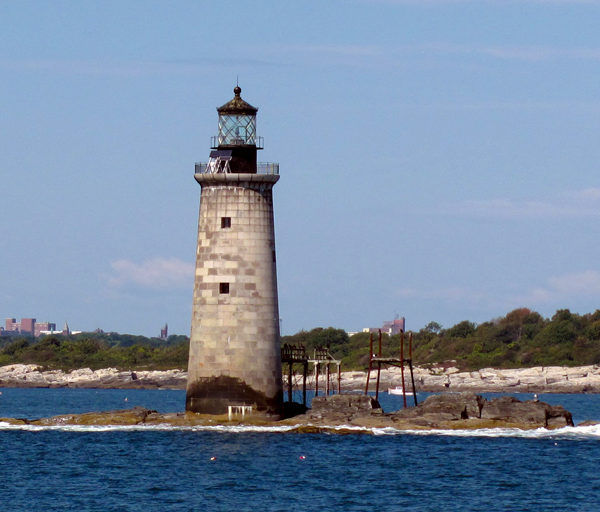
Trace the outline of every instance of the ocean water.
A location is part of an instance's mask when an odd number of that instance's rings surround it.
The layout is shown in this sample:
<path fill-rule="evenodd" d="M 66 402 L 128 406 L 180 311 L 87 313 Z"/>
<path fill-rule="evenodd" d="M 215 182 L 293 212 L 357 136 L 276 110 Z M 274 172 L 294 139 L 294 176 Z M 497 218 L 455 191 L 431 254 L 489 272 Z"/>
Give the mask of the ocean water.
<path fill-rule="evenodd" d="M 13 427 L 0 423 L 0 510 L 5 511 L 331 511 L 596 511 L 600 509 L 600 427 L 578 427 L 550 432 L 542 430 L 523 432 L 513 430 L 401 432 L 386 429 L 372 432 L 376 435 L 286 434 L 283 429 L 233 428 L 107 427 Z M 122 390 L 0 389 L 0 416 L 33 418 L 63 413 L 114 409 L 140 405 L 164 412 L 183 410 L 184 391 Z M 600 397 L 596 395 L 541 395 L 542 400 L 563 405 L 574 413 L 576 423 L 586 419 L 600 420 Z M 381 394 L 381 401 L 385 410 L 399 409 L 402 399 Z"/>

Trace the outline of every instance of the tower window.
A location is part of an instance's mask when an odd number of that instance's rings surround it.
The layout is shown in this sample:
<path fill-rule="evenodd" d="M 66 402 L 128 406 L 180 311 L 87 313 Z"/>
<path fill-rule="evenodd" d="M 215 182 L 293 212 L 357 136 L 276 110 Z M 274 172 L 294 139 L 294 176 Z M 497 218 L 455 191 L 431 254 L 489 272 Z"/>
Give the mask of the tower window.
<path fill-rule="evenodd" d="M 222 294 L 229 294 L 229 283 L 227 282 L 222 282 L 220 283 L 219 284 L 219 293 Z"/>
<path fill-rule="evenodd" d="M 231 226 L 231 217 L 221 217 L 221 228 L 230 228 Z"/>

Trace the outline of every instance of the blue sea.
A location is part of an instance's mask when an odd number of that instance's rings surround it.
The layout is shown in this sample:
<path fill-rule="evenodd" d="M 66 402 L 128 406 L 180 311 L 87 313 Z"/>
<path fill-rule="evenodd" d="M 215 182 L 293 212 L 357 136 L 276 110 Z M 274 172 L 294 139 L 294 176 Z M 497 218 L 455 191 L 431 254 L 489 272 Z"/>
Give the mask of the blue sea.
<path fill-rule="evenodd" d="M 5 511 L 311 511 L 600 511 L 600 427 L 578 427 L 550 432 L 542 430 L 524 432 L 512 430 L 400 432 L 387 429 L 374 431 L 374 435 L 286 434 L 282 429 L 236 428 L 108 427 L 14 427 L 0 422 L 0 510 Z M 138 405 L 164 412 L 183 411 L 185 391 L 145 390 L 16 389 L 4 388 L 0 397 L 0 417 L 36 418 L 60 414 L 127 408 Z M 600 421 L 600 395 L 540 395 L 540 400 L 563 405 L 572 412 L 576 423 L 588 419 Z M 401 397 L 380 395 L 385 411 L 401 409 Z M 515 395 L 528 400 L 532 395 Z"/>

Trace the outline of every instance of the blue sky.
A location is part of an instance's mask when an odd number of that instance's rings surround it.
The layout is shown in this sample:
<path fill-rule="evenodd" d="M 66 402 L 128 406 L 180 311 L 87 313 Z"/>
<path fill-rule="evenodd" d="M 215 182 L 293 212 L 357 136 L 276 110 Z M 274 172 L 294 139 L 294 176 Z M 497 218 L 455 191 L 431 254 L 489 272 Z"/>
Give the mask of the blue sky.
<path fill-rule="evenodd" d="M 281 179 L 274 190 L 280 309 L 284 334 L 324 325 L 354 330 L 405 315 L 408 329 L 418 330 L 433 319 L 447 328 L 464 319 L 483 322 L 524 306 L 550 317 L 559 307 L 586 314 L 600 308 L 600 143 L 600 1 L 462 0 L 196 1 L 74 1 L 0 2 L 0 169 L 3 185 L 0 219 L 0 315 L 70 323 L 71 328 L 155 335 L 166 321 L 172 333 L 189 334 L 200 187 L 193 179 L 194 161 L 206 161 L 217 126 L 216 108 L 230 99 L 238 75 L 243 98 L 258 108 L 258 132 L 266 143 L 259 160 L 280 162 Z"/>

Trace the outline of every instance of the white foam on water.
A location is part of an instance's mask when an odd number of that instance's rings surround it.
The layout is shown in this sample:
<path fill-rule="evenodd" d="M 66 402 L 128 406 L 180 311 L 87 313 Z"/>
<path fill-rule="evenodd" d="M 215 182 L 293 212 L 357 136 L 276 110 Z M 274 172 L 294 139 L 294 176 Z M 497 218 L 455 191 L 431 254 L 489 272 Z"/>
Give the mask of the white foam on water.
<path fill-rule="evenodd" d="M 269 426 L 231 425 L 175 426 L 167 424 L 150 425 L 146 424 L 130 425 L 54 425 L 50 426 L 34 425 L 15 425 L 0 421 L 0 431 L 27 431 L 31 432 L 50 431 L 75 432 L 128 432 L 177 431 L 200 432 L 245 433 L 283 433 L 293 431 L 301 427 L 318 427 L 332 433 L 338 431 L 362 433 L 368 433 L 378 436 L 397 436 L 401 435 L 494 438 L 508 437 L 529 439 L 580 440 L 600 439 L 600 425 L 565 427 L 553 430 L 541 428 L 530 430 L 523 430 L 512 428 L 505 428 L 466 430 L 401 430 L 390 427 L 380 428 L 371 428 L 349 425 L 328 426 L 302 425 Z"/>
<path fill-rule="evenodd" d="M 280 432 L 289 432 L 295 428 L 292 426 L 262 426 L 240 425 L 231 426 L 223 425 L 216 425 L 214 426 L 199 426 L 189 427 L 190 430 L 195 431 L 225 432 L 234 433 L 263 432 L 267 433 Z"/>
<path fill-rule="evenodd" d="M 592 426 L 583 426 L 567 427 L 551 430 L 543 428 L 528 430 L 523 430 L 515 428 L 487 428 L 471 430 L 470 429 L 458 430 L 442 430 L 438 429 L 424 430 L 398 430 L 393 428 L 379 429 L 373 429 L 374 435 L 404 435 L 427 436 L 471 437 L 488 438 L 497 438 L 506 437 L 532 439 L 563 439 L 567 440 L 600 439 L 600 425 L 594 425 Z"/>
<path fill-rule="evenodd" d="M 168 424 L 111 425 L 16 425 L 5 422 L 0 422 L 0 431 L 5 430 L 15 430 L 36 432 L 41 431 L 89 432 L 107 432 L 114 431 L 118 432 L 151 431 L 200 431 L 223 432 L 238 433 L 261 432 L 286 432 L 294 429 L 294 426 L 272 426 L 266 427 L 262 426 L 242 425 L 229 426 L 225 425 L 203 426 L 175 426 Z"/>

